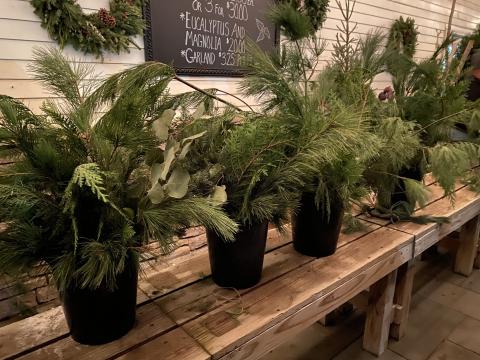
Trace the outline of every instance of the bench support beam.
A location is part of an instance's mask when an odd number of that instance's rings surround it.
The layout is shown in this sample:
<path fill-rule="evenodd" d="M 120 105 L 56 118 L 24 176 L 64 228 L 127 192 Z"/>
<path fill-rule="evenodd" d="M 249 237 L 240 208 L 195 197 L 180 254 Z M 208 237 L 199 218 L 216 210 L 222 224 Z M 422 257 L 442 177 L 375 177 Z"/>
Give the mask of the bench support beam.
<path fill-rule="evenodd" d="M 397 271 L 394 271 L 370 287 L 369 301 L 363 341 L 363 348 L 367 351 L 375 355 L 380 356 L 387 348 L 393 309 L 393 302 L 395 290 Z"/>
<path fill-rule="evenodd" d="M 470 276 L 473 270 L 475 259 L 478 254 L 478 247 L 480 228 L 480 215 L 465 223 L 460 232 L 460 242 L 455 261 L 454 270 L 457 273 L 466 276 Z"/>
<path fill-rule="evenodd" d="M 415 272 L 415 260 L 410 260 L 409 262 L 403 265 L 398 269 L 395 293 L 394 298 L 394 302 L 396 309 L 394 313 L 390 330 L 390 336 L 396 340 L 400 340 L 405 334 L 408 323 L 408 320 L 413 288 L 413 283 Z"/>

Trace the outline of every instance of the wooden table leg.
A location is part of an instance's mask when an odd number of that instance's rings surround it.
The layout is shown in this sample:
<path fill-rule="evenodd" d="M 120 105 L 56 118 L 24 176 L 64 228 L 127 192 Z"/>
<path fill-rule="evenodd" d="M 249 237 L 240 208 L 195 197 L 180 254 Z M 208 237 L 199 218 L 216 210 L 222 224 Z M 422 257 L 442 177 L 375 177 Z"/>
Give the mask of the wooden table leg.
<path fill-rule="evenodd" d="M 480 226 L 480 217 L 479 215 L 465 224 L 460 231 L 460 241 L 457 253 L 454 268 L 454 272 L 467 276 L 471 275 L 476 257 L 478 253 L 478 249 Z"/>
<path fill-rule="evenodd" d="M 407 327 L 413 288 L 413 283 L 415 272 L 415 258 L 399 268 L 397 274 L 396 288 L 393 302 L 395 307 L 393 317 L 392 324 L 390 330 L 390 336 L 398 341 L 405 335 L 406 327 Z"/>
<path fill-rule="evenodd" d="M 380 356 L 386 349 L 388 344 L 390 325 L 391 325 L 393 306 L 393 301 L 395 290 L 397 271 L 394 271 L 370 287 L 369 301 L 365 326 L 365 330 L 363 340 L 363 348 L 367 351 L 375 355 Z"/>

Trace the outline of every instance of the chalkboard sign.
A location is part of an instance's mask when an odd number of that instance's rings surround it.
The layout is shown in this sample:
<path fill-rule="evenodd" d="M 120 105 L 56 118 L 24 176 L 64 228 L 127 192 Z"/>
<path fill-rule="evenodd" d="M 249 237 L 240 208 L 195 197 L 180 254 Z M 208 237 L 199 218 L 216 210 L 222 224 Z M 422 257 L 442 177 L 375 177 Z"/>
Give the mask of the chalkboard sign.
<path fill-rule="evenodd" d="M 148 29 L 146 33 L 145 46 L 147 60 L 154 60 L 173 65 L 179 74 L 220 75 L 242 75 L 241 63 L 246 49 L 247 39 L 254 40 L 264 51 L 275 51 L 279 37 L 277 29 L 268 19 L 268 13 L 274 0 L 150 0 L 145 10 Z"/>

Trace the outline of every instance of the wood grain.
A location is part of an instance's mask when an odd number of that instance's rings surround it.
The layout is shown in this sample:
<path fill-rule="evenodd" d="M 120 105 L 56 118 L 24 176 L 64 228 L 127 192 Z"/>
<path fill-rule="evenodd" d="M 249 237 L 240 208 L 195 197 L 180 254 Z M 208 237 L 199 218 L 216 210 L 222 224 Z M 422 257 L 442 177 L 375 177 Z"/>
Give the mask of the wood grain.
<path fill-rule="evenodd" d="M 181 329 L 178 328 L 159 337 L 148 343 L 133 350 L 116 359 L 119 360 L 198 360 L 206 360 L 210 359 L 210 355 L 205 352 L 192 338 Z"/>
<path fill-rule="evenodd" d="M 231 315 L 232 305 L 225 305 L 207 314 L 184 325 L 183 328 L 194 338 L 211 354 L 216 358 L 225 355 L 236 347 L 249 340 L 310 304 L 358 276 L 365 268 L 383 260 L 397 253 L 402 248 L 413 243 L 413 236 L 390 229 L 382 228 L 338 250 L 336 254 L 330 257 L 317 260 L 246 294 L 242 297 L 244 312 L 237 316 Z M 213 333 L 209 323 L 215 319 L 221 319 L 227 331 L 223 334 Z M 403 256 L 405 262 L 411 257 L 411 253 Z M 336 307 L 331 307 L 324 315 Z M 407 249 L 412 252 L 412 245 Z M 342 302 L 338 302 L 334 305 L 339 306 Z M 320 318 L 312 318 L 313 322 Z"/>
<path fill-rule="evenodd" d="M 393 306 L 393 301 L 395 290 L 397 271 L 393 271 L 370 287 L 369 296 L 363 341 L 363 349 L 377 356 L 383 354 L 387 347 L 392 316 Z"/>
<path fill-rule="evenodd" d="M 462 228 L 460 232 L 459 247 L 457 251 L 454 267 L 454 271 L 459 274 L 466 276 L 470 276 L 473 271 L 474 263 L 478 253 L 478 248 L 480 229 L 480 216 L 477 216 L 466 223 Z"/>
<path fill-rule="evenodd" d="M 409 317 L 412 294 L 415 271 L 415 259 L 413 259 L 400 267 L 397 272 L 397 280 L 393 304 L 396 306 L 396 310 L 392 319 L 392 323 L 390 329 L 390 336 L 396 340 L 400 340 L 405 335 Z"/>
<path fill-rule="evenodd" d="M 216 308 L 226 302 L 214 293 L 218 288 L 209 277 L 201 281 L 167 295 L 162 298 L 158 301 L 163 311 L 179 325 L 183 324 L 190 320 Z M 292 246 L 288 245 L 274 250 L 266 254 L 264 262 L 264 268 L 261 281 L 255 288 L 263 286 L 263 285 L 300 267 L 315 260 L 314 258 L 308 257 L 300 254 L 294 250 Z M 373 224 L 366 224 L 366 229 L 350 234 L 341 234 L 339 241 L 339 249 L 371 233 L 380 227 Z M 237 297 L 236 293 L 225 291 L 224 296 L 233 299 Z M 240 291 L 241 295 L 254 290 L 254 288 Z"/>
<path fill-rule="evenodd" d="M 157 304 L 153 302 L 139 308 L 137 312 L 137 324 L 127 335 L 116 341 L 100 346 L 89 346 L 78 344 L 70 337 L 62 339 L 52 344 L 43 347 L 31 353 L 19 358 L 23 360 L 42 360 L 47 359 L 51 360 L 60 359 L 84 360 L 82 359 L 98 360 L 109 359 L 125 352 L 165 333 L 175 328 L 175 324 L 161 311 Z"/>
<path fill-rule="evenodd" d="M 374 283 L 382 278 L 396 268 L 407 261 L 411 254 L 411 243 L 387 258 L 366 269 L 360 274 L 328 293 L 318 299 L 282 321 L 275 324 L 254 338 L 241 345 L 237 346 L 233 351 L 225 355 L 220 359 L 237 360 L 250 360 L 259 359 L 269 351 L 293 337 L 300 331 L 311 325 L 313 321 L 319 319 L 336 308 L 338 304 L 346 301 L 357 295 Z"/>
<path fill-rule="evenodd" d="M 68 328 L 64 318 L 62 307 L 57 307 L 43 313 L 11 324 L 0 328 L 0 359 L 6 359 L 22 353 L 27 350 L 41 345 L 58 338 L 59 334 L 68 334 Z"/>

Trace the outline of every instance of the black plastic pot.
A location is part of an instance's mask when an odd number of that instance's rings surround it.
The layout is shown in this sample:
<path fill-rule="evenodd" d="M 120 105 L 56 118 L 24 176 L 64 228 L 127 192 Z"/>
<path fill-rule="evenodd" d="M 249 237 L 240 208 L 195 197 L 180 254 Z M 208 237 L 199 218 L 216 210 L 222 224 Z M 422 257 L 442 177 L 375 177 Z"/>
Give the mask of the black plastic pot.
<path fill-rule="evenodd" d="M 117 287 L 113 290 L 105 288 L 101 288 L 94 290 L 82 289 L 71 286 L 62 294 L 63 308 L 72 338 L 79 343 L 89 345 L 98 345 L 107 343 L 117 339 L 129 332 L 133 327 L 135 323 L 138 274 L 138 265 L 132 260 L 126 268 L 124 272 L 118 275 L 117 280 Z"/>
<path fill-rule="evenodd" d="M 268 222 L 254 225 L 247 227 L 242 227 L 237 234 L 234 242 L 227 242 L 212 231 L 207 231 L 207 236 L 211 269 L 214 282 L 221 287 L 227 287 L 241 289 L 249 288 L 257 284 L 261 280 L 268 228 Z"/>
<path fill-rule="evenodd" d="M 391 198 L 391 207 L 402 202 L 407 203 L 409 202 L 406 192 L 406 188 L 403 180 L 400 180 L 395 186 Z M 415 180 L 419 181 L 423 180 L 424 172 L 420 165 L 407 168 L 403 169 L 399 172 L 399 176 L 406 178 Z"/>
<path fill-rule="evenodd" d="M 332 201 L 330 208 L 330 216 L 320 208 L 319 210 L 315 204 L 315 193 L 303 193 L 301 199 L 300 206 L 296 214 L 292 215 L 292 229 L 293 243 L 295 250 L 305 255 L 315 257 L 324 257 L 333 255 L 336 251 L 342 225 L 344 213 L 344 207 L 342 201 Z"/>

